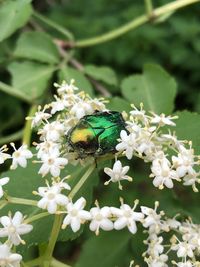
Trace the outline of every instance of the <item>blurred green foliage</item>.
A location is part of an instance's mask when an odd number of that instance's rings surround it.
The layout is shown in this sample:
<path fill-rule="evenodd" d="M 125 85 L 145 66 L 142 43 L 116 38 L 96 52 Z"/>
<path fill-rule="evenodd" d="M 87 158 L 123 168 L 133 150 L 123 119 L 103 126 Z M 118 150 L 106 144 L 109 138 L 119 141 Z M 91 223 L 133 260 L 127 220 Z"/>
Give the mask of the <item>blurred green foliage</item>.
<path fill-rule="evenodd" d="M 200 145 L 199 133 L 200 127 L 200 115 L 189 112 L 190 111 L 200 111 L 200 59 L 200 35 L 199 4 L 187 7 L 178 11 L 162 23 L 155 23 L 151 22 L 114 40 L 99 45 L 82 48 L 71 48 L 70 31 L 76 40 L 83 39 L 99 35 L 118 27 L 144 13 L 146 9 L 142 0 L 119 0 L 112 1 L 102 0 L 68 0 L 31 1 L 27 0 L 5 0 L 0 2 L 0 137 L 0 143 L 20 140 L 26 117 L 31 103 L 41 104 L 48 103 L 55 92 L 52 88 L 52 82 L 57 81 L 75 79 L 78 87 L 93 96 L 98 96 L 103 93 L 110 101 L 108 108 L 119 111 L 130 111 L 130 103 L 138 104 L 144 102 L 144 108 L 160 113 L 165 112 L 169 114 L 174 111 L 188 109 L 188 112 L 177 112 L 180 118 L 177 122 L 177 133 L 180 138 L 192 140 L 198 154 Z M 102 171 L 103 165 L 98 167 L 100 182 L 97 189 L 97 178 L 89 180 L 81 194 L 90 199 L 89 204 L 98 197 L 100 205 L 119 205 L 119 196 L 123 196 L 126 202 L 131 204 L 135 198 L 139 198 L 144 205 L 153 206 L 154 200 L 159 200 L 162 207 L 170 217 L 179 212 L 186 216 L 189 215 L 199 223 L 199 196 L 194 194 L 191 189 L 176 187 L 173 191 L 165 189 L 161 195 L 157 189 L 152 188 L 151 181 L 147 179 L 150 168 L 139 160 L 132 160 L 130 175 L 136 178 L 132 184 L 126 184 L 123 192 L 119 192 L 115 184 L 105 188 L 102 184 L 106 178 Z M 76 240 L 72 242 L 58 242 L 55 255 L 79 267 L 102 266 L 106 267 L 121 266 L 128 266 L 130 260 L 134 259 L 144 267 L 140 256 L 144 250 L 144 235 L 140 228 L 136 236 L 132 236 L 126 231 L 100 234 L 100 238 L 95 236 L 85 228 L 83 234 Z M 41 181 L 37 176 L 36 167 L 31 166 L 24 170 L 19 168 L 15 173 L 5 173 L 12 178 L 7 188 L 13 195 L 18 196 L 15 179 L 18 179 L 18 189 L 26 189 L 28 199 L 32 191 L 36 189 Z M 38 226 L 33 225 L 38 231 L 29 236 L 32 244 L 41 243 L 47 241 L 51 223 L 46 217 Z M 76 237 L 69 230 L 58 238 L 64 241 Z M 153 3 L 156 8 L 171 1 L 166 0 L 154 0 Z M 74 182 L 79 179 L 81 174 L 75 174 Z M 37 15 L 36 11 L 46 17 L 42 19 Z M 28 213 L 30 208 L 24 207 L 23 212 Z M 22 253 L 26 256 L 28 252 L 22 249 Z M 12 136 L 20 131 L 20 135 Z"/>

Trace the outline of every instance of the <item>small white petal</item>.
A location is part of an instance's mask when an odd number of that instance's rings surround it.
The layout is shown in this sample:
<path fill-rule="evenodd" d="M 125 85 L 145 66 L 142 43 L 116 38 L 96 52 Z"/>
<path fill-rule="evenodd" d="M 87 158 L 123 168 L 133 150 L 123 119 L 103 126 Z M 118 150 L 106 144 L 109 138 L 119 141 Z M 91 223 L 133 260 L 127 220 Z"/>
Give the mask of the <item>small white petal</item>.
<path fill-rule="evenodd" d="M 9 226 L 11 222 L 10 218 L 7 216 L 2 216 L 0 219 L 1 224 L 5 227 Z"/>
<path fill-rule="evenodd" d="M 80 198 L 74 203 L 74 207 L 78 210 L 83 209 L 86 203 L 86 200 L 82 197 Z"/>
<path fill-rule="evenodd" d="M 105 217 L 109 217 L 111 213 L 110 207 L 106 207 L 106 206 L 101 209 L 101 214 Z"/>
<path fill-rule="evenodd" d="M 90 212 L 84 210 L 80 210 L 79 213 L 80 218 L 84 220 L 90 220 L 91 219 L 91 215 Z"/>
<path fill-rule="evenodd" d="M 47 207 L 48 202 L 47 199 L 43 198 L 42 199 L 38 201 L 37 205 L 39 208 L 46 209 Z"/>
<path fill-rule="evenodd" d="M 124 228 L 127 224 L 127 219 L 124 217 L 120 217 L 122 218 L 118 218 L 114 223 L 114 227 L 116 230 L 120 230 Z"/>
<path fill-rule="evenodd" d="M 96 231 L 96 230 L 99 226 L 99 224 L 95 221 L 94 220 L 92 221 L 91 222 L 89 226 L 89 229 L 92 231 Z"/>
<path fill-rule="evenodd" d="M 108 219 L 104 219 L 100 222 L 100 226 L 103 230 L 108 231 L 112 230 L 114 227 L 112 222 Z"/>
<path fill-rule="evenodd" d="M 50 169 L 50 172 L 53 177 L 58 177 L 60 174 L 60 168 L 56 166 L 52 166 Z"/>
<path fill-rule="evenodd" d="M 33 228 L 33 226 L 29 224 L 23 224 L 16 229 L 18 229 L 18 233 L 21 235 L 31 232 Z"/>
<path fill-rule="evenodd" d="M 57 194 L 55 198 L 55 199 L 57 203 L 58 204 L 63 206 L 68 204 L 69 200 L 67 196 L 61 194 Z"/>
<path fill-rule="evenodd" d="M 80 220 L 79 220 L 76 218 L 72 218 L 71 223 L 71 227 L 73 232 L 77 232 L 80 228 L 81 224 L 80 225 Z"/>
<path fill-rule="evenodd" d="M 23 214 L 21 212 L 17 211 L 14 215 L 12 221 L 15 226 L 17 226 L 21 224 L 23 220 Z"/>
<path fill-rule="evenodd" d="M 135 234 L 137 231 L 137 227 L 135 221 L 132 221 L 128 226 L 129 231 L 133 234 Z"/>
<path fill-rule="evenodd" d="M 5 237 L 9 235 L 8 230 L 4 228 L 3 228 L 1 229 L 0 230 L 0 237 Z"/>
<path fill-rule="evenodd" d="M 54 214 L 56 212 L 57 208 L 57 204 L 53 201 L 52 201 L 48 203 L 47 209 L 50 214 Z"/>
<path fill-rule="evenodd" d="M 8 183 L 10 179 L 9 177 L 3 177 L 5 178 L 1 178 L 0 181 L 0 185 L 2 186 Z"/>

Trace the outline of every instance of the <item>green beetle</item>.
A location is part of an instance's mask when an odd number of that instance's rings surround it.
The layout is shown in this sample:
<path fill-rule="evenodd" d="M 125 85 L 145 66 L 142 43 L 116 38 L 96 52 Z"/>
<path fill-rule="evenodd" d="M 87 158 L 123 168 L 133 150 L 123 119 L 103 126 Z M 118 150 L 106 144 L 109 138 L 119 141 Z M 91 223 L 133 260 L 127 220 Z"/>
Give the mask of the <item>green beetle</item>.
<path fill-rule="evenodd" d="M 92 156 L 97 157 L 111 152 L 115 152 L 116 150 L 115 148 L 118 143 L 118 139 L 120 138 L 120 133 L 122 129 L 127 131 L 125 127 L 126 125 L 121 113 L 114 111 L 106 111 L 104 112 L 100 111 L 96 111 L 91 115 L 87 115 L 80 119 L 76 126 L 72 128 L 69 132 L 67 136 L 67 141 L 72 151 L 77 153 L 80 158 L 84 158 L 88 156 Z"/>

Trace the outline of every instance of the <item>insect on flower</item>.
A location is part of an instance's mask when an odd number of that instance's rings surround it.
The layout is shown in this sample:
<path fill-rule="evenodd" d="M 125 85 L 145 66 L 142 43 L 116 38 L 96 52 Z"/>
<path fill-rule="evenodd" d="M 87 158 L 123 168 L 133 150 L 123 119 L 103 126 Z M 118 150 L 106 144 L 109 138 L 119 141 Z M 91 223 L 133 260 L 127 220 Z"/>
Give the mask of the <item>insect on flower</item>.
<path fill-rule="evenodd" d="M 120 138 L 120 132 L 123 130 L 127 131 L 125 127 L 126 125 L 121 113 L 114 111 L 96 111 L 91 115 L 87 115 L 80 119 L 76 126 L 72 128 L 69 132 L 67 136 L 67 141 L 72 151 L 77 153 L 80 158 L 84 158 L 88 156 L 92 156 L 97 157 L 111 152 L 115 152 L 116 150 L 115 148 L 118 143 L 118 139 Z"/>

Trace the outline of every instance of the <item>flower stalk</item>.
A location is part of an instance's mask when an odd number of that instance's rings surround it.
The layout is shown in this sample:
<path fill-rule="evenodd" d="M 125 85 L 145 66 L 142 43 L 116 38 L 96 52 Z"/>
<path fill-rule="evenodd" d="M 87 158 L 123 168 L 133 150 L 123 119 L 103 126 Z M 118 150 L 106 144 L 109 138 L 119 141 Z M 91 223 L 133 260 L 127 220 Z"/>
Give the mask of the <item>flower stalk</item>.
<path fill-rule="evenodd" d="M 43 262 L 43 267 L 49 267 L 51 262 L 52 256 L 54 249 L 58 236 L 62 222 L 63 218 L 63 215 L 59 214 L 60 215 L 56 214 L 55 216 L 53 225 L 52 230 L 50 236 L 49 242 L 47 248 L 43 257 L 44 261 Z"/>
<path fill-rule="evenodd" d="M 135 29 L 143 25 L 149 21 L 150 20 L 149 13 L 150 12 L 152 7 L 151 8 L 150 1 L 145 0 L 148 2 L 148 14 L 146 15 L 142 15 L 136 18 L 124 25 L 107 33 L 103 34 L 99 36 L 83 40 L 77 41 L 74 44 L 75 47 L 87 47 L 97 45 L 101 43 L 107 42 L 111 40 L 115 39 L 125 34 L 130 31 Z M 154 19 L 157 19 L 162 16 L 170 12 L 175 11 L 189 5 L 199 2 L 199 0 L 178 0 L 180 1 L 175 1 L 167 4 L 161 7 L 154 9 L 153 15 Z"/>
<path fill-rule="evenodd" d="M 31 138 L 32 129 L 31 126 L 31 120 L 27 120 L 25 125 L 23 135 L 23 139 L 22 143 L 28 145 L 26 146 L 30 146 Z M 31 117 L 34 115 L 37 109 L 37 105 L 32 105 L 29 112 L 28 116 Z"/>

